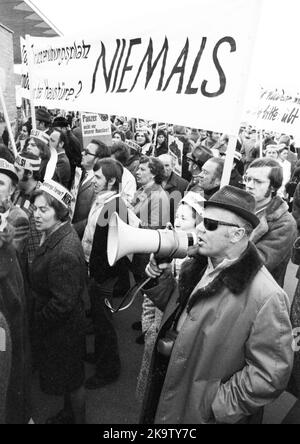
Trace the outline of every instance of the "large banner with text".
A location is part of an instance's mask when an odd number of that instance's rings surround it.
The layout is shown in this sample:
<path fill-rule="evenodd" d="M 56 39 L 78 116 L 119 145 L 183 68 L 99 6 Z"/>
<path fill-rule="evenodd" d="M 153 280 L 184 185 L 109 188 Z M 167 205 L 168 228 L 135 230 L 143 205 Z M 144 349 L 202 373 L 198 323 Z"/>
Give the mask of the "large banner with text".
<path fill-rule="evenodd" d="M 260 0 L 187 0 L 189 7 L 194 6 L 194 10 L 189 10 L 188 20 L 183 19 L 187 14 L 185 2 L 175 2 L 173 9 L 168 12 L 164 27 L 146 24 L 138 20 L 130 26 L 127 20 L 114 32 L 111 22 L 102 20 L 98 37 L 64 38 L 28 38 L 27 50 L 23 45 L 23 60 L 31 60 L 30 77 L 36 106 L 61 109 L 142 117 L 150 120 L 170 122 L 187 126 L 222 131 L 236 135 L 240 121 L 248 74 L 260 10 Z"/>

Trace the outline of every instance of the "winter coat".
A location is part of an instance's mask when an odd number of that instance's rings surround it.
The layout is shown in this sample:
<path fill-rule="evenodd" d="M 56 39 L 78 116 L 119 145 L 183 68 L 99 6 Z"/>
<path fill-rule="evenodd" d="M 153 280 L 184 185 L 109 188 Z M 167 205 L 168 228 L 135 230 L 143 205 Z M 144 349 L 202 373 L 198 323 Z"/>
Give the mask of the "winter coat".
<path fill-rule="evenodd" d="M 163 338 L 173 322 L 176 310 L 187 308 L 187 317 L 175 341 L 160 395 L 156 396 L 160 388 L 157 384 L 158 364 L 158 354 L 155 346 L 141 418 L 141 423 L 174 424 L 233 423 L 249 421 L 251 415 L 258 414 L 263 406 L 274 401 L 287 386 L 293 362 L 292 333 L 289 317 L 289 301 L 287 296 L 277 284 L 263 265 L 256 249 L 250 244 L 239 260 L 221 272 L 212 283 L 190 295 L 203 275 L 206 267 L 201 257 L 184 262 L 178 287 L 172 275 L 165 273 L 156 286 L 144 292 L 164 313 L 158 339 Z"/>
<path fill-rule="evenodd" d="M 31 276 L 31 285 L 36 297 L 35 313 L 34 315 L 36 346 L 39 353 L 39 365 L 41 388 L 46 394 L 61 395 L 65 392 L 77 390 L 83 382 L 84 377 L 83 368 L 83 353 L 82 346 L 84 339 L 84 330 L 85 326 L 83 300 L 87 290 L 87 272 L 83 253 L 79 238 L 70 224 L 66 223 L 49 236 L 37 251 L 32 265 Z"/>
<path fill-rule="evenodd" d="M 6 319 L 10 332 L 12 345 L 11 368 L 8 391 L 7 392 L 6 415 L 6 422 L 9 424 L 24 424 L 28 422 L 29 418 L 27 415 L 28 390 L 30 389 L 29 370 L 29 347 L 24 290 L 22 274 L 19 265 L 14 247 L 7 244 L 0 248 L 0 310 Z"/>
<path fill-rule="evenodd" d="M 8 325 L 6 320 L 0 310 L 0 425 L 7 423 L 6 422 L 6 400 L 9 382 L 11 369 L 11 361 L 12 347 L 10 333 Z"/>
<path fill-rule="evenodd" d="M 250 239 L 255 245 L 259 252 L 265 266 L 279 285 L 283 288 L 287 266 L 290 260 L 292 252 L 292 247 L 297 234 L 297 230 L 295 221 L 292 216 L 288 211 L 288 205 L 277 195 L 271 202 L 264 213 L 259 216 L 260 223 L 253 232 Z"/>

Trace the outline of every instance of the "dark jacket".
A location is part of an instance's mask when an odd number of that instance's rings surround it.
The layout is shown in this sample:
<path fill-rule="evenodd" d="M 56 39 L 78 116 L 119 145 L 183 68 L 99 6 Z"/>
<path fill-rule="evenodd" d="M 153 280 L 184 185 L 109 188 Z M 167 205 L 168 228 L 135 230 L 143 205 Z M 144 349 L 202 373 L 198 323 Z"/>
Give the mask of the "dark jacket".
<path fill-rule="evenodd" d="M 84 257 L 81 244 L 75 231 L 70 224 L 66 223 L 54 232 L 42 245 L 37 251 L 32 265 L 31 278 L 31 285 L 36 295 L 35 316 L 35 334 L 40 351 L 40 372 L 42 367 L 44 378 L 44 392 L 53 394 L 60 391 L 57 387 L 61 388 L 62 383 L 59 370 L 62 360 L 64 363 L 64 367 L 72 366 L 75 360 L 80 361 L 81 357 L 81 350 L 73 352 L 75 344 L 79 343 L 84 331 L 84 317 L 83 300 L 86 290 L 87 277 Z M 55 369 L 56 376 L 51 375 L 50 369 Z M 65 367 L 61 373 L 65 375 Z"/>
<path fill-rule="evenodd" d="M 69 189 L 70 185 L 71 177 L 71 168 L 69 160 L 66 154 L 67 153 L 59 153 L 57 162 L 56 167 L 56 172 L 58 176 L 58 182 L 66 188 Z"/>
<path fill-rule="evenodd" d="M 280 286 L 283 287 L 287 266 L 290 260 L 292 252 L 292 247 L 297 234 L 296 223 L 292 216 L 288 211 L 288 205 L 277 195 L 271 202 L 263 214 L 259 215 L 260 223 L 253 232 L 250 239 L 255 245 L 258 250 L 263 261 L 266 267 Z"/>
<path fill-rule="evenodd" d="M 107 243 L 109 226 L 108 223 L 112 214 L 116 211 L 123 222 L 128 223 L 128 212 L 126 204 L 120 196 L 119 196 L 109 201 L 109 203 L 104 205 L 99 216 L 94 236 L 91 255 L 89 264 L 90 268 L 90 277 L 94 279 L 99 284 L 101 284 L 107 280 L 115 278 L 120 275 L 120 271 L 126 267 L 128 263 L 128 259 L 124 258 L 119 261 L 112 267 L 108 264 L 107 250 L 108 248 Z"/>
<path fill-rule="evenodd" d="M 188 186 L 188 182 L 182 178 L 174 172 L 172 172 L 164 188 L 168 195 L 170 202 L 170 221 L 174 226 L 175 213 L 181 199 L 183 198 Z"/>
<path fill-rule="evenodd" d="M 89 214 L 94 200 L 96 195 L 95 191 L 93 178 L 81 185 L 79 187 L 74 213 L 72 222 L 77 233 L 80 239 L 82 239 L 87 223 Z"/>
<path fill-rule="evenodd" d="M 164 315 L 157 340 L 163 338 L 173 322 L 176 312 L 181 312 L 187 307 L 187 317 L 175 341 L 163 384 L 158 372 L 160 364 L 156 346 L 153 355 L 143 408 L 141 422 L 163 424 L 244 423 L 250 422 L 252 415 L 259 415 L 262 407 L 275 400 L 286 387 L 292 367 L 293 351 L 291 346 L 292 332 L 289 317 L 289 301 L 287 295 L 275 282 L 262 263 L 256 249 L 250 244 L 238 261 L 222 271 L 209 285 L 199 290 L 190 298 L 191 293 L 202 277 L 206 267 L 202 257 L 184 262 L 178 286 L 171 274 L 164 274 L 155 287 L 144 292 L 163 311 Z"/>
<path fill-rule="evenodd" d="M 12 348 L 10 332 L 9 327 L 6 320 L 4 316 L 0 310 L 0 425 L 6 424 L 6 405 L 7 393 L 9 384 L 11 369 Z"/>
<path fill-rule="evenodd" d="M 30 418 L 27 415 L 27 391 L 30 387 L 30 382 L 28 378 L 28 335 L 25 312 L 26 314 L 25 300 L 22 275 L 16 255 L 15 249 L 10 245 L 0 247 L 0 311 L 4 316 L 8 324 L 10 331 L 12 346 L 11 369 L 9 385 L 7 394 L 6 417 L 7 424 L 26 424 Z"/>

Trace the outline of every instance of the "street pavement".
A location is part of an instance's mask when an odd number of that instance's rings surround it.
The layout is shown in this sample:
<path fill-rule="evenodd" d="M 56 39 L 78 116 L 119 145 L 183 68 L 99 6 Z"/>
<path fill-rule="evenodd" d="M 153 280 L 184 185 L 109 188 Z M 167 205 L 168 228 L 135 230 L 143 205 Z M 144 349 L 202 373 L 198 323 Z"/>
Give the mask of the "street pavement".
<path fill-rule="evenodd" d="M 87 391 L 87 424 L 137 424 L 140 410 L 140 405 L 135 396 L 136 384 L 142 359 L 143 350 L 143 346 L 136 344 L 135 340 L 140 333 L 133 331 L 131 327 L 132 323 L 140 319 L 141 309 L 141 301 L 139 298 L 131 308 L 124 312 L 114 315 L 114 323 L 118 334 L 122 368 L 121 376 L 118 381 L 99 390 L 91 391 Z M 62 399 L 47 396 L 40 392 L 37 375 L 35 374 L 32 388 L 33 406 L 33 419 L 35 423 L 40 424 L 45 423 L 46 419 L 51 416 L 56 414 L 62 407 Z M 284 393 L 277 401 L 265 408 L 264 424 L 280 424 L 283 419 L 295 402 L 295 398 L 288 393 Z M 290 263 L 288 268 L 284 287 L 289 296 L 291 301 L 293 297 L 297 282 L 295 278 L 297 267 Z M 87 377 L 93 374 L 93 366 L 86 364 L 86 371 Z M 92 337 L 89 337 L 87 342 L 89 351 L 92 351 Z M 114 305 L 118 305 L 120 299 L 114 299 Z"/>

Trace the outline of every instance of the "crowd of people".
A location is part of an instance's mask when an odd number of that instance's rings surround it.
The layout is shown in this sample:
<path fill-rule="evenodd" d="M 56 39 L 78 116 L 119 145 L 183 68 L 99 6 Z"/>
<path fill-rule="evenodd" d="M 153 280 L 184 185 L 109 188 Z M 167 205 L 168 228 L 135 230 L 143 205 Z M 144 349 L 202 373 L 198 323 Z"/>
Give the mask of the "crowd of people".
<path fill-rule="evenodd" d="M 300 226 L 300 162 L 292 138 L 286 135 L 261 132 L 262 141 L 252 126 L 242 126 L 237 140 L 229 185 L 221 188 L 229 137 L 225 134 L 167 124 L 152 125 L 147 121 L 111 116 L 112 141 L 109 146 L 96 138 L 85 144 L 77 115 L 52 114 L 44 108 L 37 108 L 35 129 L 30 119 L 20 124 L 16 136 L 17 156 L 13 155 L 8 139 L 4 137 L 0 149 L 0 423 L 21 424 L 33 419 L 30 395 L 30 379 L 38 371 L 41 390 L 46 394 L 65 398 L 63 410 L 47 420 L 48 424 L 82 424 L 86 423 L 85 404 L 86 390 L 96 390 L 118 381 L 122 368 L 117 335 L 108 302 L 117 297 L 127 297 L 134 281 L 138 285 L 145 281 L 141 318 L 132 327 L 142 330 L 137 342 L 144 345 L 144 354 L 135 395 L 141 403 L 140 421 L 144 424 L 233 423 L 261 423 L 264 407 L 288 390 L 300 401 L 300 355 L 292 335 L 300 326 L 300 283 L 297 287 L 292 306 L 283 288 L 287 268 L 291 259 L 300 266 L 297 232 Z M 123 222 L 135 228 L 152 230 L 169 229 L 197 234 L 198 243 L 188 248 L 186 259 L 158 260 L 155 255 L 139 253 L 130 258 L 125 255 L 113 265 L 108 262 L 107 251 L 110 218 L 115 211 Z M 178 159 L 169 145 L 168 135 L 174 135 L 183 145 L 182 158 Z M 94 353 L 87 353 L 86 335 L 94 335 Z M 86 379 L 84 361 L 94 365 L 94 374 Z M 182 174 L 174 172 L 179 164 Z"/>

